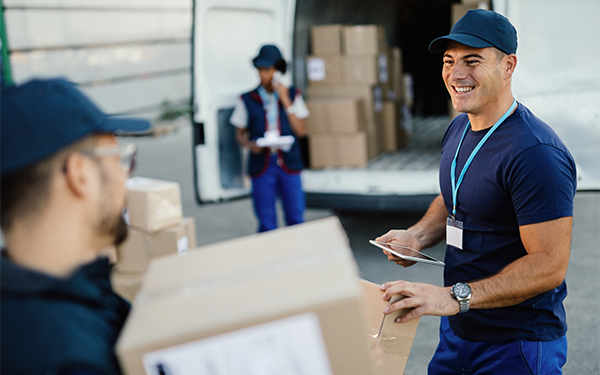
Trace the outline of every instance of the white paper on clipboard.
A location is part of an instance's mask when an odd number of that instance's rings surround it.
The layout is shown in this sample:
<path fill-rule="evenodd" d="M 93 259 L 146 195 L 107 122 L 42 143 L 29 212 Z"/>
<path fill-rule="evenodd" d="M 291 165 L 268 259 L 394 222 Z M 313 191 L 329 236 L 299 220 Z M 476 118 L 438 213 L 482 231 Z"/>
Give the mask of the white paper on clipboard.
<path fill-rule="evenodd" d="M 409 247 L 394 244 L 392 243 L 385 243 L 372 240 L 369 240 L 369 243 L 391 253 L 396 256 L 403 259 L 412 261 L 425 263 L 439 266 L 444 267 L 445 263 L 434 258 L 428 255 L 423 253 L 419 253 L 429 258 L 429 259 L 418 257 L 414 257 L 405 255 L 391 249 L 390 246 L 397 246 L 403 248 L 407 248 Z M 415 250 L 410 248 L 408 248 L 416 252 L 419 252 Z"/>

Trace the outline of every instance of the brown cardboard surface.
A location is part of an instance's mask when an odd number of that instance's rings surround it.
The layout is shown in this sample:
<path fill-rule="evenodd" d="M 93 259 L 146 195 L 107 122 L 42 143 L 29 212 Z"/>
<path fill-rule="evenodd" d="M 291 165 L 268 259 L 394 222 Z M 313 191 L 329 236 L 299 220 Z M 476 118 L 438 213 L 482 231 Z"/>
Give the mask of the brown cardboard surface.
<path fill-rule="evenodd" d="M 345 167 L 358 167 L 366 165 L 369 159 L 367 136 L 367 131 L 362 131 L 351 134 L 338 135 L 336 139 L 336 147 L 337 155 L 336 166 Z"/>
<path fill-rule="evenodd" d="M 379 285 L 363 280 L 359 280 L 363 289 L 362 310 L 362 316 L 365 326 L 364 330 L 367 335 L 377 340 L 377 347 L 373 357 L 377 357 L 375 371 L 375 375 L 383 375 L 402 374 L 406 366 L 419 321 L 419 319 L 415 319 L 405 323 L 396 323 L 395 319 L 406 314 L 410 310 L 404 309 L 386 316 L 382 313 L 389 302 L 382 300 L 382 293 L 379 289 Z M 395 297 L 391 302 L 399 301 L 399 297 Z"/>
<path fill-rule="evenodd" d="M 374 96 L 374 88 L 379 87 L 378 85 L 338 85 L 336 86 L 320 86 L 318 87 L 312 86 L 307 87 L 306 91 L 308 99 L 321 99 L 344 98 L 358 98 L 363 99 L 364 103 L 367 120 L 374 120 L 376 116 L 376 113 L 381 113 L 375 110 L 376 104 Z"/>
<path fill-rule="evenodd" d="M 129 233 L 127 240 L 117 248 L 119 262 L 117 264 L 118 271 L 122 273 L 139 273 L 145 271 L 151 259 L 169 254 L 177 254 L 188 251 L 196 246 L 195 221 L 193 218 L 184 218 L 179 225 L 158 231 L 154 233 L 147 233 L 131 227 Z M 185 248 L 185 236 L 187 239 L 187 251 Z"/>
<path fill-rule="evenodd" d="M 344 26 L 340 24 L 333 24 L 331 25 L 312 26 L 311 31 L 311 49 L 312 53 L 317 55 L 322 54 L 335 54 L 339 55 L 342 54 L 342 31 Z"/>
<path fill-rule="evenodd" d="M 400 125 L 399 120 L 399 109 L 397 103 L 394 101 L 385 101 L 383 105 L 382 121 L 383 125 L 382 129 L 383 131 L 383 152 L 395 152 L 398 148 L 398 140 L 399 134 L 398 134 Z"/>
<path fill-rule="evenodd" d="M 335 136 L 330 134 L 314 134 L 308 136 L 310 163 L 312 168 L 321 168 L 333 166 L 337 165 L 336 156 L 336 151 Z"/>
<path fill-rule="evenodd" d="M 127 180 L 126 185 L 128 196 L 128 202 L 127 206 L 130 226 L 151 233 L 158 231 L 164 228 L 178 224 L 182 218 L 182 213 L 181 196 L 179 184 L 175 182 L 157 180 L 139 177 L 135 177 Z"/>
<path fill-rule="evenodd" d="M 309 135 L 316 134 L 323 134 L 332 133 L 336 134 L 343 133 L 351 133 L 359 131 L 365 127 L 366 121 L 366 116 L 363 99 L 354 98 L 338 98 L 334 99 L 322 99 L 308 100 L 306 103 L 311 115 L 306 121 L 307 131 Z"/>
<path fill-rule="evenodd" d="M 374 122 L 370 122 L 366 130 L 367 134 L 367 145 L 368 159 L 371 159 L 377 156 L 381 153 L 380 140 L 379 132 L 377 127 Z"/>
<path fill-rule="evenodd" d="M 364 338 L 359 302 L 361 291 L 355 280 L 357 269 L 345 234 L 336 217 L 320 220 L 203 247 L 183 257 L 171 256 L 155 259 L 151 264 L 145 276 L 133 309 L 117 344 L 117 354 L 125 374 L 132 375 L 144 374 L 141 358 L 147 352 L 209 337 L 312 311 L 318 317 L 331 368 L 336 375 L 371 374 L 371 366 L 367 343 Z"/>
<path fill-rule="evenodd" d="M 371 55 L 384 52 L 386 47 L 385 36 L 385 30 L 383 26 L 379 25 L 358 25 L 354 26 L 348 26 L 344 27 L 342 40 L 344 54 L 348 56 L 355 55 Z"/>
<path fill-rule="evenodd" d="M 119 273 L 118 271 L 111 274 L 111 284 L 114 291 L 129 302 L 133 302 L 136 295 L 138 291 L 143 277 L 143 273 Z"/>
<path fill-rule="evenodd" d="M 396 47 L 392 47 L 389 51 L 389 65 L 390 83 L 387 94 L 386 99 L 391 100 L 395 100 L 401 103 L 405 100 L 404 95 L 403 64 L 402 66 L 402 52 L 400 48 Z"/>
<path fill-rule="evenodd" d="M 343 59 L 343 66 L 346 83 L 350 85 L 355 84 L 377 84 L 379 81 L 379 75 L 378 54 L 374 55 L 368 55 L 346 56 Z"/>
<path fill-rule="evenodd" d="M 344 74 L 342 66 L 342 55 L 312 55 L 307 57 L 307 76 L 310 86 L 327 86 L 344 84 L 345 82 Z M 313 67 L 320 67 L 317 69 Z"/>

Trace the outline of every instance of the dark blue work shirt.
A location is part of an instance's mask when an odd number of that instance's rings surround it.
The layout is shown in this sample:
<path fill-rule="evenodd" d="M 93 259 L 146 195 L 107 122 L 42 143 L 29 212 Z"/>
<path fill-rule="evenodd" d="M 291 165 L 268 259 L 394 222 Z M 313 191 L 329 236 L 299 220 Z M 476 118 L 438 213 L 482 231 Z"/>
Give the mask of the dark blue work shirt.
<path fill-rule="evenodd" d="M 447 245 L 445 261 L 444 281 L 446 286 L 461 282 L 468 282 L 492 276 L 514 261 L 527 254 L 520 237 L 519 226 L 548 221 L 573 215 L 573 201 L 576 189 L 576 169 L 574 160 L 565 145 L 549 126 L 533 115 L 531 111 L 519 103 L 518 107 L 490 137 L 474 158 L 458 191 L 457 220 L 463 221 L 463 250 Z M 567 328 L 565 313 L 562 302 L 568 293 L 564 282 L 558 287 L 514 306 L 492 309 L 476 309 L 448 318 L 452 328 L 460 338 L 475 341 L 498 341 L 520 339 L 534 341 L 548 341 L 564 336 Z M 450 124 L 443 139 L 442 159 L 440 169 L 440 186 L 447 210 L 452 212 L 452 193 L 450 175 L 451 164 L 468 120 L 467 114 L 461 114 Z M 471 152 L 489 129 L 481 131 L 468 131 L 458 156 L 456 172 L 457 179 Z"/>
<path fill-rule="evenodd" d="M 101 258 L 94 262 L 83 266 L 66 279 L 60 279 L 18 266 L 9 260 L 4 249 L 0 258 L 1 284 L 1 361 L 0 370 L 2 374 L 18 375 L 22 374 L 33 375 L 41 374 L 74 375 L 121 374 L 114 350 L 114 346 L 130 308 L 129 304 L 113 292 L 109 281 L 110 267 L 107 258 Z"/>

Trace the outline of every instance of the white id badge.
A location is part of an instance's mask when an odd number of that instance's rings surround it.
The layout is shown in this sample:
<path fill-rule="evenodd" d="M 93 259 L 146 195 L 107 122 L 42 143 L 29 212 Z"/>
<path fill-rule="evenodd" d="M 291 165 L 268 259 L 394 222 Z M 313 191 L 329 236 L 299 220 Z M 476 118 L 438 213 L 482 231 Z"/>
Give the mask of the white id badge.
<path fill-rule="evenodd" d="M 462 250 L 463 242 L 463 222 L 456 220 L 451 217 L 447 218 L 447 233 L 446 237 L 447 241 L 447 245 L 450 245 Z"/>

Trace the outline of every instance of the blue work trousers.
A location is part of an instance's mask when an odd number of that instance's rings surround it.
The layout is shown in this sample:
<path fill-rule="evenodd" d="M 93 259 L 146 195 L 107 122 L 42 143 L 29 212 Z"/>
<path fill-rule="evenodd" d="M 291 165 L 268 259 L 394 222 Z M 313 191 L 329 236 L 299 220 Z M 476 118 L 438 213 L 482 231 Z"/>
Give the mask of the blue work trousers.
<path fill-rule="evenodd" d="M 553 341 L 528 341 L 520 340 L 496 342 L 478 342 L 461 339 L 454 333 L 449 324 L 447 317 L 442 317 L 440 325 L 440 342 L 428 369 L 428 375 L 481 375 L 485 374 L 502 375 L 547 375 L 562 374 L 562 368 L 566 362 L 567 354 L 567 340 L 566 335 Z"/>
<path fill-rule="evenodd" d="M 280 197 L 284 211 L 286 224 L 291 225 L 302 223 L 305 207 L 305 196 L 302 190 L 300 175 L 287 173 L 280 168 L 277 163 L 277 156 L 272 156 L 269 161 L 269 166 L 265 172 L 261 175 L 252 179 L 252 195 L 255 213 L 259 222 L 258 232 L 262 232 L 275 229 L 277 228 L 277 218 L 276 205 L 277 197 Z"/>

